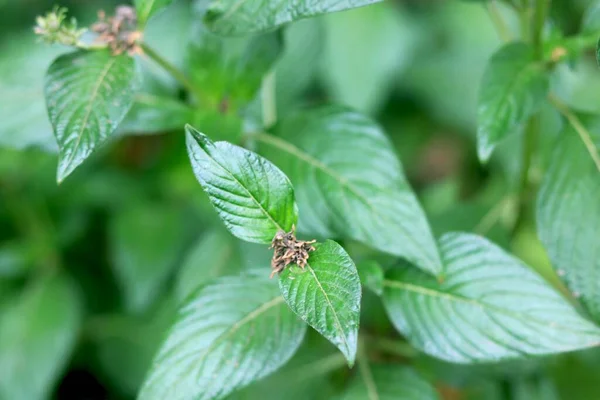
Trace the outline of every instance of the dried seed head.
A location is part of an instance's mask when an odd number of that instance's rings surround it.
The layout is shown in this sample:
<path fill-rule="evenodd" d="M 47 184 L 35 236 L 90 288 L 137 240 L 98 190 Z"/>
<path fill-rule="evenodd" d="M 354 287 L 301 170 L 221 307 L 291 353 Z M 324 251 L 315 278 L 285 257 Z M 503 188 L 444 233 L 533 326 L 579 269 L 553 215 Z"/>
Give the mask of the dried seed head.
<path fill-rule="evenodd" d="M 107 44 L 114 54 L 117 55 L 126 52 L 131 55 L 141 52 L 138 42 L 142 35 L 137 29 L 137 17 L 134 8 L 129 6 L 118 6 L 115 11 L 115 16 L 107 17 L 104 11 L 98 11 L 98 21 L 92 25 L 91 30 L 98 34 L 96 41 L 103 44 Z"/>
<path fill-rule="evenodd" d="M 274 248 L 274 252 L 271 264 L 272 269 L 271 278 L 277 273 L 279 273 L 285 269 L 289 264 L 296 264 L 301 268 L 305 268 L 309 257 L 309 253 L 315 250 L 314 246 L 312 246 L 317 240 L 305 241 L 297 240 L 295 236 L 295 227 L 292 227 L 292 231 L 288 232 L 281 231 L 277 232 L 272 241 L 270 248 Z"/>

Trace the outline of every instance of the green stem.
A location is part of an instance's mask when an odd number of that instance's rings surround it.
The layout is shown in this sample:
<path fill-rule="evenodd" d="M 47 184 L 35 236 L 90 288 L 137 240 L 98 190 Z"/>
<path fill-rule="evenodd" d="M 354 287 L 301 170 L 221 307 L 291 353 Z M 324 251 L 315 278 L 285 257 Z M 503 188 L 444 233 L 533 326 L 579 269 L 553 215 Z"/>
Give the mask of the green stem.
<path fill-rule="evenodd" d="M 158 64 L 183 86 L 187 91 L 194 95 L 194 96 L 198 102 L 202 98 L 202 94 L 182 72 L 145 43 L 140 43 L 140 46 L 143 51 L 143 53 Z"/>
<path fill-rule="evenodd" d="M 397 340 L 376 336 L 378 337 L 362 334 L 364 338 L 366 345 L 371 348 L 390 354 L 404 358 L 412 358 L 418 355 L 418 352 L 409 344 L 405 342 Z"/>
<path fill-rule="evenodd" d="M 512 38 L 509 30 L 498 8 L 496 0 L 491 0 L 493 1 L 487 2 L 487 9 L 491 19 L 500 38 L 504 42 L 509 42 Z"/>
<path fill-rule="evenodd" d="M 369 361 L 364 348 L 364 342 L 360 341 L 358 346 L 357 355 L 358 366 L 360 374 L 367 390 L 368 400 L 379 400 L 379 396 L 369 364 Z"/>
<path fill-rule="evenodd" d="M 263 79 L 261 90 L 262 112 L 263 124 L 266 129 L 274 125 L 277 120 L 276 97 L 276 90 L 275 69 L 266 75 Z"/>
<path fill-rule="evenodd" d="M 543 60 L 543 40 L 544 26 L 548 9 L 550 5 L 550 0 L 535 0 L 535 7 L 533 17 L 531 34 L 532 36 L 531 41 L 534 49 L 534 53 L 536 60 L 541 61 Z"/>

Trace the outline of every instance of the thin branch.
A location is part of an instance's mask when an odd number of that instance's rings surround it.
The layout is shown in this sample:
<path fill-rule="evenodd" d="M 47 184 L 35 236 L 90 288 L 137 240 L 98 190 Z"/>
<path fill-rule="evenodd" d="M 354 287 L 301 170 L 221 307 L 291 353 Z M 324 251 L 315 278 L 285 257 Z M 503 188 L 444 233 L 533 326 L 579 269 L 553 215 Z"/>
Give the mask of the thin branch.
<path fill-rule="evenodd" d="M 500 38 L 504 42 L 508 42 L 512 40 L 512 37 L 509 29 L 503 18 L 502 14 L 498 8 L 496 0 L 493 0 L 486 3 L 488 12 L 496 30 Z"/>

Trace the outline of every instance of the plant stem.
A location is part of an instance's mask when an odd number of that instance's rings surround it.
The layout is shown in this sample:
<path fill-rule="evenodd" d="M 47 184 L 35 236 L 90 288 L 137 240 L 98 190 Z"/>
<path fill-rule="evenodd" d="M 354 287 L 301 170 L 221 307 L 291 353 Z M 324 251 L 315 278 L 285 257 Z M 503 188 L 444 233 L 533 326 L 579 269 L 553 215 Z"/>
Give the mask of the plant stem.
<path fill-rule="evenodd" d="M 500 38 L 503 42 L 507 42 L 511 40 L 511 35 L 503 18 L 498 8 L 496 0 L 492 0 L 487 3 L 487 9 L 491 19 Z"/>
<path fill-rule="evenodd" d="M 364 348 L 364 341 L 360 341 L 358 346 L 357 355 L 358 366 L 360 374 L 367 390 L 368 398 L 370 400 L 379 400 L 379 396 L 378 393 L 371 370 L 369 366 L 369 361 Z"/>
<path fill-rule="evenodd" d="M 543 40 L 544 26 L 546 18 L 547 11 L 550 4 L 550 0 L 535 0 L 535 8 L 533 16 L 531 35 L 532 33 L 532 43 L 534 50 L 535 59 L 539 61 L 543 60 Z"/>
<path fill-rule="evenodd" d="M 600 171 L 600 155 L 593 141 L 590 133 L 573 111 L 569 109 L 567 105 L 561 102 L 558 98 L 553 95 L 549 95 L 549 100 L 553 105 L 567 120 L 580 137 L 599 171 Z"/>
<path fill-rule="evenodd" d="M 140 43 L 140 46 L 144 53 L 147 56 L 154 61 L 159 65 L 166 71 L 176 80 L 189 92 L 194 95 L 194 96 L 198 102 L 202 98 L 202 94 L 182 72 L 145 43 Z"/>
<path fill-rule="evenodd" d="M 364 338 L 365 342 L 368 347 L 388 353 L 394 355 L 405 358 L 412 358 L 419 354 L 410 344 L 397 340 L 376 336 L 378 337 L 362 334 Z"/>
<path fill-rule="evenodd" d="M 261 90 L 262 112 L 263 124 L 265 128 L 269 128 L 275 124 L 277 120 L 276 97 L 276 90 L 275 70 L 273 70 L 264 76 L 262 83 Z"/>

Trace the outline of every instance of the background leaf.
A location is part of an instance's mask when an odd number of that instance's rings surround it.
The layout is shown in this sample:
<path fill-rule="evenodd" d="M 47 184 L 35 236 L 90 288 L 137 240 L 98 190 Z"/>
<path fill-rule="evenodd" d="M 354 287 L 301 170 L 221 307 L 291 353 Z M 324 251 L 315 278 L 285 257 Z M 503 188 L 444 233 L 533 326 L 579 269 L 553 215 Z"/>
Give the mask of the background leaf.
<path fill-rule="evenodd" d="M 233 0 L 213 0 L 209 5 L 205 20 L 208 27 L 216 33 L 224 35 L 239 35 L 270 30 L 280 25 L 300 19 L 327 13 L 359 7 L 377 2 L 381 0 L 345 0 L 341 1 L 329 0 L 323 0 L 317 3 L 306 0 L 293 1 L 289 0 L 278 0 L 274 1 L 260 0 L 245 0 L 241 1 Z"/>
<path fill-rule="evenodd" d="M 446 276 L 441 284 L 411 267 L 398 268 L 392 271 L 384 283 L 384 302 L 389 315 L 397 329 L 404 334 L 415 347 L 430 355 L 447 361 L 463 363 L 494 361 L 531 355 L 551 354 L 595 346 L 600 342 L 600 329 L 579 315 L 569 302 L 527 266 L 484 239 L 475 235 L 459 233 L 449 233 L 440 238 L 440 248 L 445 266 Z"/>
<path fill-rule="evenodd" d="M 126 55 L 114 56 L 107 49 L 97 51 L 78 51 L 60 56 L 52 63 L 46 75 L 45 90 L 46 103 L 49 115 L 59 147 L 59 163 L 57 177 L 59 183 L 65 178 L 91 154 L 95 149 L 109 138 L 126 114 L 133 103 L 134 93 L 138 84 L 133 58 Z"/>
<path fill-rule="evenodd" d="M 537 205 L 537 226 L 540 239 L 544 245 L 558 275 L 564 280 L 574 296 L 578 298 L 596 321 L 600 321 L 600 282 L 594 277 L 600 269 L 600 260 L 598 252 L 600 233 L 600 173 L 583 143 L 574 130 L 568 128 L 556 144 L 552 159 L 540 190 Z M 600 145 L 600 136 L 596 135 L 593 139 Z"/>
<path fill-rule="evenodd" d="M 366 370 L 361 370 L 360 376 L 356 376 L 345 392 L 340 398 L 340 400 L 394 400 L 398 399 L 407 400 L 437 400 L 439 397 L 434 388 L 411 368 L 397 365 L 391 365 L 369 365 Z"/>
<path fill-rule="evenodd" d="M 340 349 L 348 361 L 349 366 L 353 365 L 356 353 L 360 309 L 361 291 L 360 281 L 353 261 L 339 244 L 329 240 L 324 243 L 315 244 L 316 250 L 310 253 L 308 263 L 304 270 L 294 265 L 286 269 L 280 274 L 279 285 L 284 298 L 290 307 L 299 317 L 310 325 Z"/>
<path fill-rule="evenodd" d="M 169 5 L 174 0 L 134 0 L 138 21 L 138 25 L 143 28 L 144 26 L 151 16 L 155 14 L 156 12 Z"/>
<path fill-rule="evenodd" d="M 514 134 L 519 125 L 539 109 L 546 95 L 548 87 L 548 79 L 542 65 L 534 62 L 532 47 L 523 43 L 511 43 L 504 46 L 493 55 L 489 62 L 480 85 L 478 108 L 478 127 L 477 134 L 479 158 L 483 161 L 487 161 L 496 145 L 504 139 L 507 135 Z"/>
<path fill-rule="evenodd" d="M 176 130 L 180 131 L 186 124 L 194 119 L 194 114 L 193 109 L 180 101 L 164 96 L 160 96 L 147 93 L 137 93 L 134 98 L 133 105 L 126 117 L 119 127 L 119 132 L 141 134 L 150 134 Z"/>
<path fill-rule="evenodd" d="M 275 166 L 265 159 L 254 153 L 226 142 L 212 142 L 203 134 L 188 126 L 186 130 L 188 153 L 196 176 L 227 228 L 240 239 L 256 243 L 269 244 L 278 230 L 290 231 L 292 226 L 296 223 L 298 213 L 294 198 L 293 188 L 287 177 Z"/>
<path fill-rule="evenodd" d="M 383 291 L 384 272 L 381 266 L 375 261 L 363 261 L 358 264 L 357 268 L 361 283 L 364 287 L 368 288 L 378 295 L 382 295 Z"/>
<path fill-rule="evenodd" d="M 59 276 L 40 280 L 16 297 L 0 316 L 0 399 L 22 399 L 35 400 L 48 398 L 57 380 L 66 366 L 77 337 L 81 318 L 79 299 L 70 283 L 65 277 Z"/>
<path fill-rule="evenodd" d="M 390 147 L 390 143 L 378 125 L 363 115 L 338 107 L 325 107 L 306 112 L 286 119 L 277 130 L 281 137 L 261 135 L 258 139 L 269 146 L 267 155 L 277 163 L 287 173 L 294 184 L 300 211 L 299 231 L 326 238 L 352 238 L 363 242 L 379 250 L 409 259 L 422 268 L 433 273 L 440 273 L 442 269 L 436 245 L 424 214 L 403 173 L 400 163 Z"/>
<path fill-rule="evenodd" d="M 178 319 L 158 354 L 149 375 L 139 396 L 139 400 L 221 399 L 230 393 L 270 374 L 287 362 L 296 351 L 304 336 L 307 327 L 286 306 L 275 284 L 265 276 L 243 275 L 235 277 L 224 278 L 198 291 L 180 310 Z"/>

